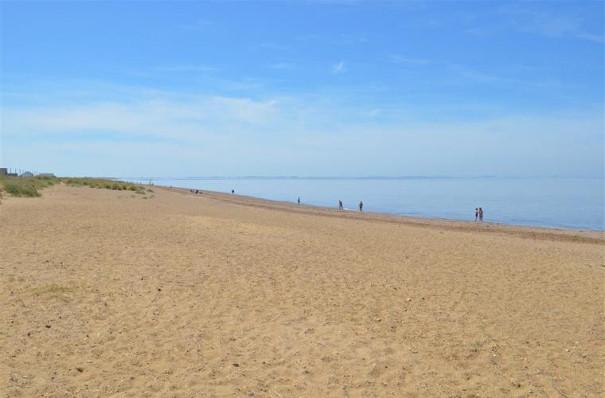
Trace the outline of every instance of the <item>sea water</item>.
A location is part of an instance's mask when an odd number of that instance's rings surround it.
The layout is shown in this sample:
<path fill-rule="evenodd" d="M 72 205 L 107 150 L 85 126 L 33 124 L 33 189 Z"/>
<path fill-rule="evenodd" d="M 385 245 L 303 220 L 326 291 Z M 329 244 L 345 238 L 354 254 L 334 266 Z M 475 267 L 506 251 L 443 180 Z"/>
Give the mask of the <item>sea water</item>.
<path fill-rule="evenodd" d="M 299 196 L 302 204 L 332 207 L 337 207 L 338 201 L 342 199 L 345 209 L 356 210 L 360 201 L 364 203 L 364 211 L 388 213 L 401 215 L 459 220 L 474 220 L 475 207 L 483 207 L 486 222 L 579 229 L 604 230 L 604 180 L 599 178 L 438 178 L 416 177 L 386 178 L 311 178 L 289 177 L 192 177 L 188 178 L 151 178 L 153 184 L 231 193 L 232 189 L 237 194 L 296 203 Z M 149 183 L 150 178 L 130 178 L 130 181 Z"/>

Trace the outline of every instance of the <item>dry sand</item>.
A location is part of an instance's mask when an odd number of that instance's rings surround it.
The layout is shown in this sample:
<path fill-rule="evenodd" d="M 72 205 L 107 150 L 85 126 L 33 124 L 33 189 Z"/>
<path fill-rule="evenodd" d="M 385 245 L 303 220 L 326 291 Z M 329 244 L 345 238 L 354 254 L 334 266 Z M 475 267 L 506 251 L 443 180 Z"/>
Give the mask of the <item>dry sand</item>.
<path fill-rule="evenodd" d="M 603 234 L 554 231 L 348 214 L 216 194 L 195 195 L 158 188 L 144 196 L 125 192 L 58 186 L 44 190 L 42 199 L 4 199 L 0 206 L 1 333 L 0 396 L 15 397 L 456 397 L 602 397 L 605 360 Z"/>

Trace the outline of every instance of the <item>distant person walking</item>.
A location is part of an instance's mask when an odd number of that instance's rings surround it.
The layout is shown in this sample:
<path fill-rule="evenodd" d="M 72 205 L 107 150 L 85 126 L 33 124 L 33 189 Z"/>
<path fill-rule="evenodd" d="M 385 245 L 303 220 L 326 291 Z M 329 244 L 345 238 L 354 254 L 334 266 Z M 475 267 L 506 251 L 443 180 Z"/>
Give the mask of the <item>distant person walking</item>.
<path fill-rule="evenodd" d="M 483 222 L 484 214 L 484 212 L 482 208 L 480 206 L 479 211 L 479 218 L 480 222 Z"/>
<path fill-rule="evenodd" d="M 234 189 L 232 189 L 231 192 L 233 195 L 235 193 Z"/>
<path fill-rule="evenodd" d="M 300 205 L 301 201 L 299 196 L 297 200 L 298 205 Z"/>
<path fill-rule="evenodd" d="M 343 204 L 341 200 L 339 200 L 338 203 L 339 207 L 338 208 L 339 210 L 343 210 Z"/>
<path fill-rule="evenodd" d="M 477 222 L 479 217 L 479 208 L 475 208 L 475 222 Z"/>
<path fill-rule="evenodd" d="M 359 211 L 362 212 L 363 210 L 363 201 L 360 201 L 359 204 Z"/>

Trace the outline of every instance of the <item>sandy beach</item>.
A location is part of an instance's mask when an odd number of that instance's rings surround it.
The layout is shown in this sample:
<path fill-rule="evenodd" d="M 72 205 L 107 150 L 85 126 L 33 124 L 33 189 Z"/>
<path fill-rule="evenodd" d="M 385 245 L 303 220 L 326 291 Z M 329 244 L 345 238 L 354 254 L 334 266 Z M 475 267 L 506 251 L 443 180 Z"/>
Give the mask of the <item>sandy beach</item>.
<path fill-rule="evenodd" d="M 605 364 L 604 273 L 605 239 L 603 233 L 549 230 L 347 213 L 205 192 L 200 195 L 157 187 L 145 194 L 59 185 L 44 190 L 41 198 L 3 198 L 0 204 L 1 360 L 0 396 L 21 397 L 602 397 Z"/>

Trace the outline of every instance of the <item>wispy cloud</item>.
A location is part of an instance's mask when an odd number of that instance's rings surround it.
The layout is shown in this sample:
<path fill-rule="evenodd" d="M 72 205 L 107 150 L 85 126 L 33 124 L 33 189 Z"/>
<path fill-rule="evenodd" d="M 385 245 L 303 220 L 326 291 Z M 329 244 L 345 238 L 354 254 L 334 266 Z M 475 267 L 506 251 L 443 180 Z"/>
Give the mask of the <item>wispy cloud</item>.
<path fill-rule="evenodd" d="M 346 72 L 346 67 L 344 61 L 341 61 L 337 63 L 333 65 L 332 64 L 331 70 L 333 74 L 341 74 L 345 72 Z"/>
<path fill-rule="evenodd" d="M 320 42 L 325 44 L 329 44 L 335 46 L 343 46 L 354 47 L 366 45 L 372 41 L 366 36 L 361 34 L 357 34 L 344 33 L 327 35 L 323 34 L 308 33 L 295 36 L 294 39 L 299 42 L 304 43 Z"/>
<path fill-rule="evenodd" d="M 283 51 L 290 50 L 290 46 L 278 43 L 272 42 L 263 42 L 251 46 L 251 49 L 269 50 L 276 51 Z"/>
<path fill-rule="evenodd" d="M 605 43 L 605 36 L 601 28 L 601 32 L 597 33 L 588 31 L 584 25 L 584 21 L 580 17 L 561 13 L 556 14 L 542 10 L 537 10 L 529 8 L 517 6 L 512 7 L 508 6 L 499 8 L 501 14 L 507 16 L 513 29 L 522 32 L 537 34 L 545 37 L 556 38 L 570 38 L 588 41 L 601 44 Z"/>
<path fill-rule="evenodd" d="M 353 45 L 369 43 L 370 40 L 364 35 L 354 34 L 350 34 L 342 33 L 332 39 L 335 44 Z"/>
<path fill-rule="evenodd" d="M 601 34 L 601 35 L 583 32 L 576 32 L 575 34 L 576 38 L 590 41 L 598 43 L 605 43 L 605 35 Z"/>
<path fill-rule="evenodd" d="M 410 57 L 405 56 L 398 54 L 390 54 L 388 58 L 393 63 L 401 65 L 412 66 L 420 66 L 429 64 L 432 62 L 429 60 L 424 58 Z"/>
<path fill-rule="evenodd" d="M 450 63 L 445 63 L 442 69 L 451 77 L 447 84 L 470 84 L 487 85 L 495 87 L 506 87 L 507 89 L 524 90 L 541 90 L 548 89 L 550 90 L 557 89 L 557 95 L 563 95 L 566 89 L 574 87 L 571 83 L 559 80 L 549 79 L 545 77 L 541 78 L 531 77 L 519 77 L 524 75 L 515 72 L 523 70 L 533 69 L 523 65 L 510 65 L 506 72 L 494 72 L 479 68 L 466 65 Z M 535 69 L 533 73 L 538 73 Z"/>
<path fill-rule="evenodd" d="M 466 66 L 458 64 L 449 64 L 448 66 L 449 70 L 455 74 L 458 78 L 462 78 L 466 81 L 472 81 L 478 83 L 502 83 L 504 84 L 521 83 L 517 80 L 513 79 L 498 74 L 490 73 L 479 70 Z"/>
<path fill-rule="evenodd" d="M 158 66 L 153 68 L 153 70 L 161 72 L 214 72 L 218 70 L 218 68 L 210 66 L 204 65 L 167 65 L 163 66 Z"/>
<path fill-rule="evenodd" d="M 582 112 L 541 115 L 514 114 L 471 120 L 434 121 L 385 115 L 413 107 L 399 106 L 388 110 L 371 103 L 355 105 L 304 97 L 254 99 L 249 97 L 189 95 L 143 90 L 137 98 L 112 98 L 107 92 L 105 101 L 98 99 L 43 106 L 15 105 L 2 108 L 5 161 L 9 163 L 23 162 L 39 169 L 56 170 L 63 165 L 65 173 L 116 174 L 146 174 L 165 175 L 169 173 L 247 174 L 275 173 L 279 170 L 289 174 L 321 174 L 328 170 L 343 174 L 392 173 L 393 163 L 413 174 L 431 173 L 465 174 L 522 172 L 531 166 L 537 173 L 559 171 L 583 173 L 594 172 L 603 158 L 601 149 L 603 122 L 603 107 Z M 350 159 L 365 159 L 361 163 Z M 572 165 L 567 170 L 562 164 Z"/>
<path fill-rule="evenodd" d="M 247 125 L 259 126 L 271 122 L 277 113 L 278 105 L 276 100 L 259 101 L 248 98 L 211 96 L 181 96 L 150 98 L 143 97 L 137 100 L 93 102 L 82 104 L 5 108 L 3 112 L 6 138 L 15 135 L 22 136 L 63 134 L 83 135 L 110 132 L 133 136 L 145 136 L 186 139 L 195 139 L 204 134 L 215 134 L 227 131 L 236 127 L 241 128 Z"/>
<path fill-rule="evenodd" d="M 197 20 L 180 25 L 180 28 L 187 31 L 196 31 L 205 30 L 214 24 L 213 23 L 213 22 L 207 19 L 197 19 Z"/>
<path fill-rule="evenodd" d="M 286 62 L 280 62 L 276 63 L 273 63 L 268 65 L 268 67 L 272 69 L 283 70 L 294 69 L 296 65 L 294 63 Z"/>
<path fill-rule="evenodd" d="M 313 33 L 308 33 L 304 34 L 296 35 L 295 40 L 302 42 L 308 42 L 320 40 L 323 37 L 319 34 Z"/>

